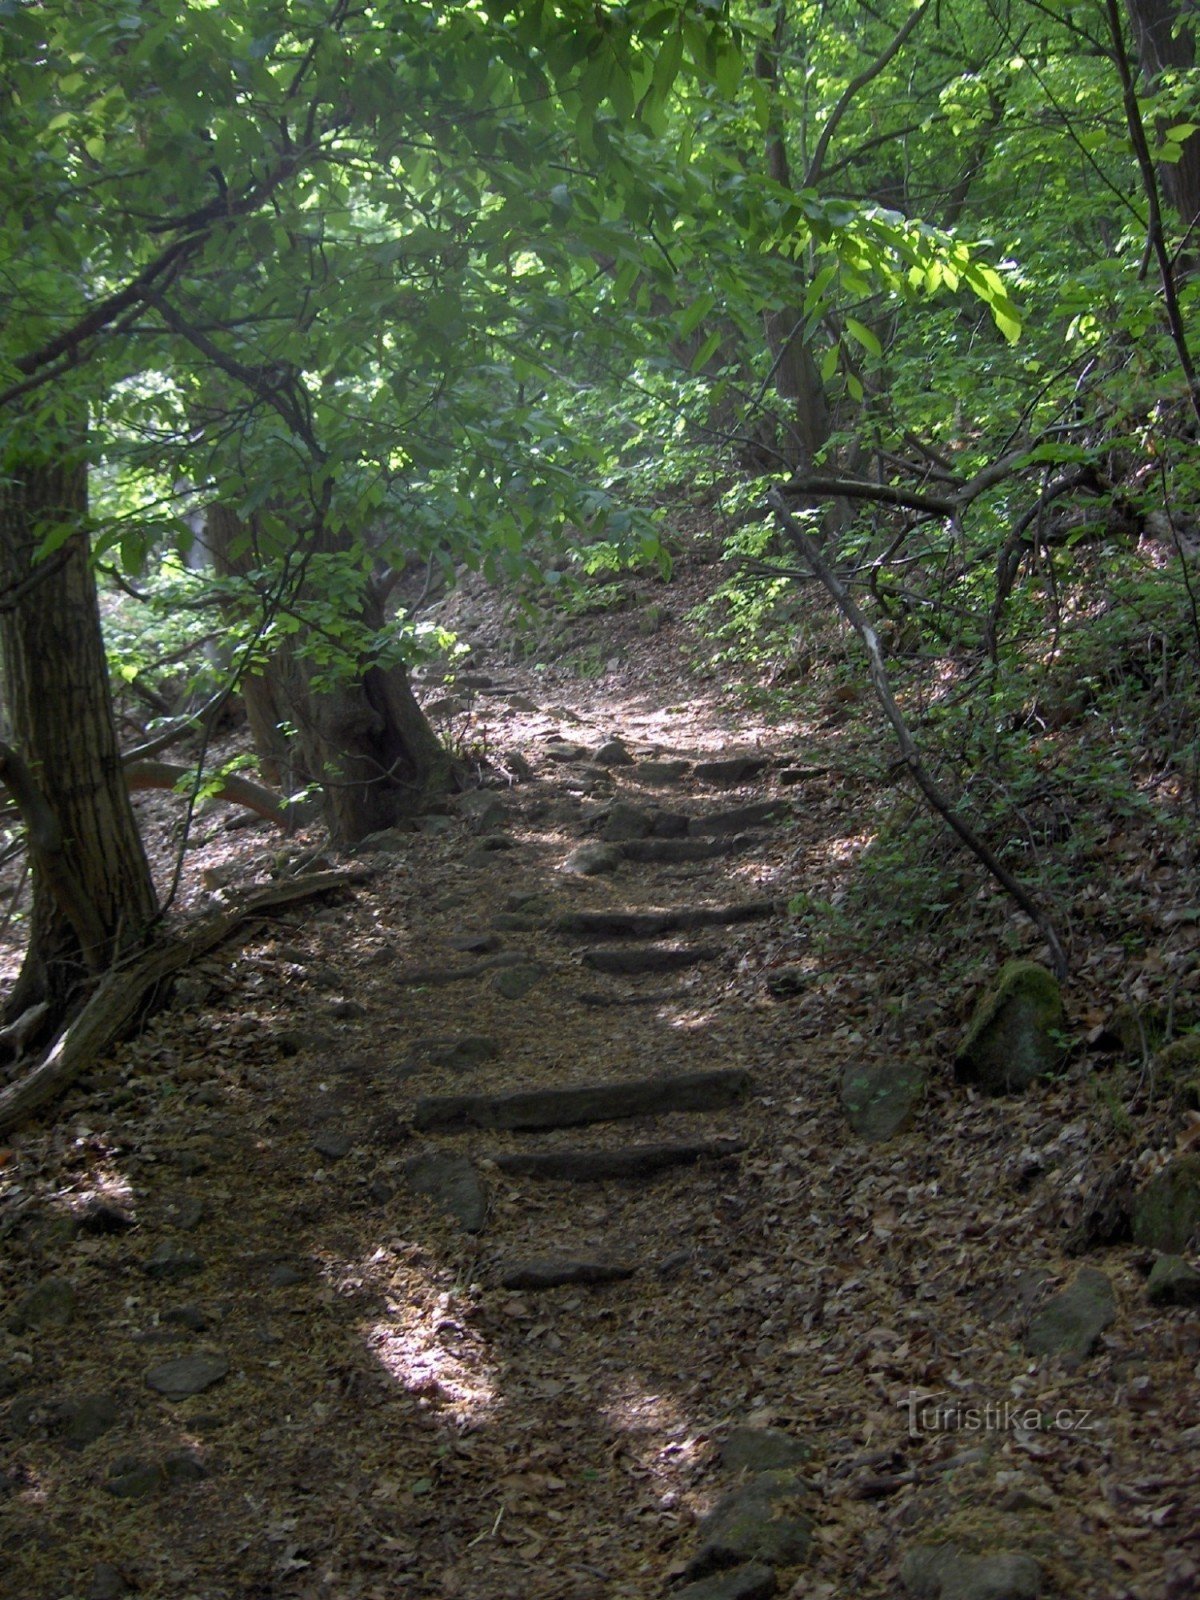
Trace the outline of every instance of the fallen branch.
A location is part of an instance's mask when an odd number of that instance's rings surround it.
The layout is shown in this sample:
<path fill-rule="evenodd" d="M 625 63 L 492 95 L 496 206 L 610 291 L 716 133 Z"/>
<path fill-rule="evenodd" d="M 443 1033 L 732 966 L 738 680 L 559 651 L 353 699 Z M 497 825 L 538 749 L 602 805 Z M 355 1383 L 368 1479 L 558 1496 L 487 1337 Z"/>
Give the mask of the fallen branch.
<path fill-rule="evenodd" d="M 882 708 L 895 733 L 903 761 L 928 802 L 1037 927 L 1049 946 L 1052 966 L 1059 977 L 1065 977 L 1069 965 L 1061 942 L 1049 916 L 954 808 L 950 798 L 943 793 L 923 763 L 891 689 L 878 637 L 869 621 L 823 557 L 816 543 L 788 509 L 780 491 L 774 488 L 767 496 L 795 550 L 807 561 L 861 641 L 867 656 L 869 676 Z"/>
<path fill-rule="evenodd" d="M 218 787 L 211 791 L 216 798 L 239 805 L 291 832 L 300 820 L 299 808 L 292 803 L 282 801 L 270 790 L 248 779 L 233 774 L 221 778 Z M 153 789 L 174 790 L 181 779 L 195 781 L 194 768 L 153 760 L 127 761 L 123 770 L 130 791 Z"/>
<path fill-rule="evenodd" d="M 167 939 L 106 974 L 79 1014 L 58 1037 L 42 1060 L 23 1077 L 0 1091 L 0 1133 L 4 1133 L 62 1095 L 79 1076 L 118 1041 L 139 1016 L 158 985 L 228 939 L 244 923 L 263 912 L 367 880 L 371 873 L 364 867 L 342 871 L 330 871 L 282 881 L 248 893 L 234 907 L 208 918 L 184 935 Z"/>

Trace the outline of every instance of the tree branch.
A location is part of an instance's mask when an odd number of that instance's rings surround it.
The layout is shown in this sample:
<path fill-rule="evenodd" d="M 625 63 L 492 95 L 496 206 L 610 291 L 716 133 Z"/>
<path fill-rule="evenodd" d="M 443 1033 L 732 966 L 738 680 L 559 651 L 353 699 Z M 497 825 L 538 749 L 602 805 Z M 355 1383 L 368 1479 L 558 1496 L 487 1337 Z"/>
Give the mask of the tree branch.
<path fill-rule="evenodd" d="M 824 559 L 815 541 L 789 512 L 781 493 L 773 489 L 767 496 L 793 546 L 811 567 L 860 639 L 867 656 L 869 675 L 882 709 L 895 734 L 904 762 L 928 802 L 1037 927 L 1049 946 L 1052 966 L 1060 978 L 1066 975 L 1069 961 L 1050 917 L 959 814 L 925 767 L 892 691 L 878 638 L 866 616 Z"/>

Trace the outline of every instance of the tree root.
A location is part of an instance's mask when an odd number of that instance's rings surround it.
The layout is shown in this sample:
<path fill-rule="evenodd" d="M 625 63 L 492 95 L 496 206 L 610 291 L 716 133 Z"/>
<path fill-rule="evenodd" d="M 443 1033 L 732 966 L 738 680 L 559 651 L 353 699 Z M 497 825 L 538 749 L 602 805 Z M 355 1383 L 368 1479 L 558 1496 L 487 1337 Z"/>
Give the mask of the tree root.
<path fill-rule="evenodd" d="M 372 875 L 367 868 L 357 867 L 348 870 L 323 872 L 276 883 L 250 893 L 230 909 L 209 917 L 184 934 L 165 939 L 106 974 L 82 1009 L 56 1039 L 42 1060 L 21 1078 L 0 1091 L 0 1134 L 8 1131 L 35 1112 L 61 1096 L 79 1076 L 110 1050 L 154 998 L 154 991 L 168 978 L 229 938 L 244 923 L 263 912 L 365 881 Z"/>

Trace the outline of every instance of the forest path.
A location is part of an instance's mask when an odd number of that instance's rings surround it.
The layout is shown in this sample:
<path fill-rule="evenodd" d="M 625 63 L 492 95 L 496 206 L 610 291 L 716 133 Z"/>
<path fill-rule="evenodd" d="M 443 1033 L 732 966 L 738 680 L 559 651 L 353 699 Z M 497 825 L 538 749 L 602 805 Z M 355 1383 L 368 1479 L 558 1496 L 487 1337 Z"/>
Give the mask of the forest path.
<path fill-rule="evenodd" d="M 75 1095 L 61 1122 L 14 1145 L 20 1180 L 0 1211 L 6 1282 L 17 1305 L 0 1352 L 6 1473 L 4 1556 L 24 1600 L 140 1595 L 209 1600 L 644 1600 L 698 1581 L 698 1597 L 897 1595 L 904 1551 L 929 1540 L 1032 1553 L 1061 1595 L 1171 1594 L 1125 1587 L 1114 1551 L 1160 1571 L 1173 1542 L 1125 1499 L 1131 1537 L 1096 1539 L 1095 1509 L 1118 1484 L 1147 1482 L 1145 1464 L 1161 1445 L 1157 1407 L 1186 1409 L 1192 1362 L 1170 1319 L 1138 1319 L 1142 1289 L 1130 1261 L 1106 1262 L 1126 1311 L 1103 1356 L 1080 1371 L 1028 1360 L 1019 1347 L 1032 1301 L 1076 1270 L 1063 1254 L 1061 1192 L 1093 1159 L 1079 1086 L 1058 1084 L 1024 1101 L 979 1102 L 954 1086 L 948 1068 L 962 1008 L 888 947 L 853 972 L 831 964 L 783 910 L 793 893 L 828 894 L 840 865 L 867 847 L 875 795 L 797 728 L 742 726 L 714 689 L 668 675 L 659 639 L 615 674 L 549 686 L 528 670 L 478 663 L 471 723 L 488 731 L 490 778 L 422 827 L 372 840 L 370 882 L 335 904 L 276 917 L 186 976 L 175 1004 Z M 934 1065 L 916 1129 L 870 1145 L 848 1127 L 841 1085 L 860 1064 L 922 1059 Z M 972 1429 L 960 1408 L 1021 1397 L 1097 1417 L 1095 1436 Z M 913 1395 L 938 1395 L 961 1412 L 913 1428 Z M 731 1492 L 748 1535 L 703 1520 Z M 1115 1386 L 1145 1381 L 1146 1406 L 1114 1407 Z M 730 1577 L 703 1573 L 755 1553 Z"/>

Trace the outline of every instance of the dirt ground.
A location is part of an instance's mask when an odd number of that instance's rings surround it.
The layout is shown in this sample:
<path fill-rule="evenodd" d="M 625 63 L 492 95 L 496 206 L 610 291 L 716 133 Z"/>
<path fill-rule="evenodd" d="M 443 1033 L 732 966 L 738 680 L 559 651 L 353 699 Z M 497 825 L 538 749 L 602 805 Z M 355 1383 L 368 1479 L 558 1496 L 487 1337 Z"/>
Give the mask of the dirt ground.
<path fill-rule="evenodd" d="M 552 657 L 475 582 L 446 602 L 445 619 L 470 624 L 474 655 L 455 682 L 421 691 L 495 804 L 489 816 L 464 803 L 360 856 L 365 884 L 259 922 L 185 975 L 173 1000 L 43 1122 L 13 1135 L 0 1158 L 0 1594 L 21 1600 L 140 1596 L 181 1600 L 643 1600 L 683 1584 L 707 1513 L 745 1478 L 721 1452 L 734 1428 L 780 1429 L 802 1443 L 813 1538 L 804 1560 L 777 1568 L 778 1592 L 812 1600 L 900 1595 L 905 1552 L 951 1541 L 969 1552 L 1026 1551 L 1041 1564 L 1043 1593 L 1092 1600 L 1174 1600 L 1200 1592 L 1200 1331 L 1194 1310 L 1148 1303 L 1146 1250 L 1079 1240 L 1080 1221 L 1120 1162 L 1141 1183 L 1189 1126 L 1162 1107 L 1129 1111 L 1098 1039 L 1118 1003 L 1169 997 L 1179 1019 L 1195 1019 L 1200 972 L 1189 884 L 1129 822 L 1089 913 L 1075 917 L 1066 1001 L 1074 1049 L 1062 1074 L 1024 1095 L 988 1100 L 954 1081 L 954 1051 L 978 993 L 1009 954 L 1040 955 L 1037 936 L 963 860 L 957 903 L 901 938 L 835 917 L 886 819 L 908 805 L 866 702 L 820 674 L 761 712 L 690 658 L 689 610 L 717 573 L 696 551 L 668 584 L 631 579 L 610 610 L 568 618 Z M 744 1068 L 749 1090 L 725 1107 L 541 1132 L 414 1125 L 421 1098 L 636 1080 Z M 193 832 L 175 912 L 184 917 L 325 853 L 318 833 L 287 841 L 214 809 Z M 727 906 L 767 898 L 771 914 L 651 940 L 680 959 L 666 970 L 614 974 L 589 961 L 600 941 L 555 926 L 579 911 Z M 519 1151 L 626 1149 L 685 1140 L 735 1140 L 738 1152 L 631 1181 L 556 1182 L 496 1165 Z M 737 848 L 699 860 L 625 860 L 594 876 L 563 870 L 573 850 L 601 839 L 614 803 L 687 820 L 687 838 L 735 838 Z M 1089 1265 L 1110 1280 L 1117 1314 L 1081 1362 L 1028 1353 L 1030 1315 Z M 872 1144 L 850 1129 L 840 1090 L 848 1068 L 883 1063 L 921 1067 L 927 1090 L 910 1127 Z M 413 1187 L 414 1157 L 464 1155 L 486 1191 L 486 1220 L 473 1232 Z M 619 1280 L 523 1288 L 522 1267 L 550 1260 L 629 1269 Z M 163 881 L 173 870 L 173 800 L 139 796 Z M 150 1377 L 183 1357 L 208 1357 L 198 1392 L 172 1399 Z M 703 779 L 695 764 L 741 754 L 764 759 L 740 781 Z M 767 800 L 778 812 L 731 834 L 709 831 L 728 811 Z M 21 1298 L 48 1281 L 61 1285 L 32 1313 Z M 593 759 L 617 738 L 633 764 Z M 1133 954 L 1123 932 L 1133 918 L 1148 935 Z"/>

